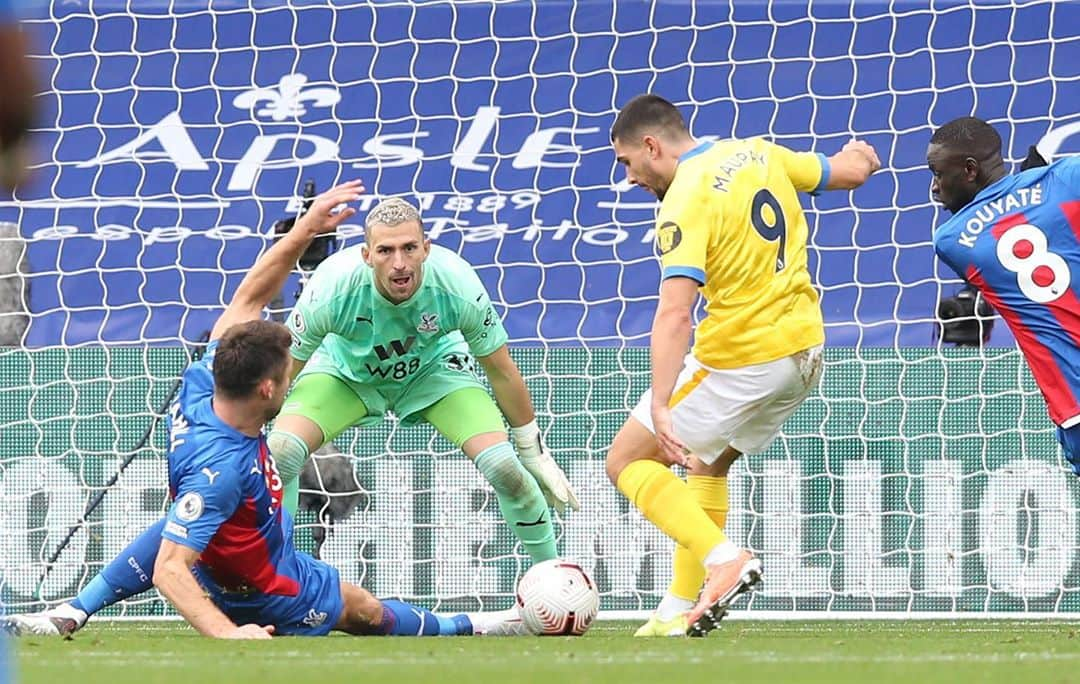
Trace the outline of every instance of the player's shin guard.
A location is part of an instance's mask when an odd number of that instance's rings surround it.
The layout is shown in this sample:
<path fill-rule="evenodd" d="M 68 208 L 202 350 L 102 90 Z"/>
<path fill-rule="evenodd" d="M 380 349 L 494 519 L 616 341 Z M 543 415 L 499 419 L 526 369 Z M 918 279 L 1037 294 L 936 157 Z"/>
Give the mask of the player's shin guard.
<path fill-rule="evenodd" d="M 270 434 L 267 440 L 267 444 L 275 463 L 284 486 L 283 501 L 283 506 L 294 518 L 297 512 L 299 499 L 299 484 L 300 474 L 309 455 L 308 447 L 304 440 L 289 432 L 274 429 Z"/>
<path fill-rule="evenodd" d="M 397 636 L 452 636 L 472 634 L 472 624 L 465 615 L 450 617 L 441 617 L 421 607 L 395 600 L 382 600 L 383 616 L 381 623 L 376 629 L 377 634 Z"/>
<path fill-rule="evenodd" d="M 115 558 L 107 565 L 79 593 L 71 603 L 73 607 L 90 615 L 116 602 L 149 590 L 152 586 L 153 571 L 166 520 L 162 518 L 140 534 Z"/>
<path fill-rule="evenodd" d="M 726 540 L 724 533 L 701 507 L 687 485 L 666 466 L 651 460 L 636 460 L 627 465 L 619 475 L 617 485 L 619 490 L 641 511 L 644 516 L 679 544 L 685 547 L 702 563 L 709 552 Z"/>
<path fill-rule="evenodd" d="M 697 602 L 697 597 L 705 580 L 705 569 L 701 562 L 685 546 L 676 546 L 673 561 L 672 585 L 666 592 L 673 598 L 680 599 L 683 603 L 669 601 L 674 607 L 681 607 L 681 612 L 685 612 Z M 723 530 L 728 518 L 728 479 L 708 477 L 704 475 L 691 475 L 685 480 L 698 504 L 719 528 Z M 671 619 L 674 615 L 663 615 L 664 619 Z M 664 607 L 663 600 L 660 607 Z"/>
<path fill-rule="evenodd" d="M 557 558 L 557 553 L 550 511 L 538 485 L 535 480 L 521 464 L 509 442 L 493 445 L 476 456 L 475 464 L 496 492 L 501 512 L 512 530 L 534 562 Z"/>

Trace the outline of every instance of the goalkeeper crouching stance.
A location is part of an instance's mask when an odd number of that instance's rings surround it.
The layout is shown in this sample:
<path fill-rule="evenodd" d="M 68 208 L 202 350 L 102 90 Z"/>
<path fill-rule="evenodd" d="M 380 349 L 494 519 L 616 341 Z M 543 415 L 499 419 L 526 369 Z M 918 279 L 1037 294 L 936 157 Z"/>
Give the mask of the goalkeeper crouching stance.
<path fill-rule="evenodd" d="M 318 267 L 286 323 L 293 335 L 292 356 L 298 378 L 269 437 L 269 445 L 286 484 L 286 508 L 296 509 L 299 474 L 309 454 L 353 425 L 374 425 L 391 409 L 405 426 L 427 421 L 471 459 L 495 491 L 504 518 L 534 563 L 557 557 L 549 504 L 561 512 L 578 505 L 567 479 L 541 443 L 530 394 L 506 347 L 508 337 L 483 285 L 471 266 L 456 254 L 426 240 L 419 212 L 405 200 L 390 198 L 374 207 L 365 220 L 365 244 L 335 253 Z M 494 401 L 477 376 L 474 359 L 483 367 L 494 393 Z M 503 417 L 510 425 L 513 444 L 508 439 Z"/>
<path fill-rule="evenodd" d="M 0 627 L 13 634 L 66 635 L 78 630 L 96 610 L 156 585 L 190 623 L 206 636 L 267 639 L 270 634 L 321 635 L 335 629 L 355 634 L 433 635 L 442 634 L 516 634 L 523 630 L 511 613 L 441 617 L 408 603 L 378 600 L 362 588 L 339 581 L 335 568 L 296 551 L 292 542 L 292 512 L 298 503 L 296 482 L 308 453 L 353 424 L 368 424 L 393 409 L 406 424 L 425 419 L 466 452 L 493 486 L 508 522 L 534 561 L 556 557 L 548 499 L 562 510 L 578 505 L 562 472 L 541 445 L 529 394 L 506 349 L 506 334 L 478 278 L 463 260 L 425 240 L 417 211 L 403 200 L 384 201 L 367 216 L 367 244 L 338 253 L 319 268 L 285 328 L 259 317 L 315 234 L 328 233 L 355 211 L 330 212 L 338 204 L 356 199 L 362 187 L 354 181 L 318 197 L 310 212 L 251 269 L 213 331 L 205 357 L 187 368 L 178 399 L 170 409 L 169 487 L 174 501 L 166 518 L 147 529 L 82 590 L 74 601 L 34 615 L 14 615 L 0 621 Z M 496 398 L 510 422 L 521 460 L 510 445 L 499 413 L 474 372 L 470 350 L 488 372 Z M 268 441 L 262 428 L 282 412 Z M 287 399 L 288 384 L 299 375 Z"/>

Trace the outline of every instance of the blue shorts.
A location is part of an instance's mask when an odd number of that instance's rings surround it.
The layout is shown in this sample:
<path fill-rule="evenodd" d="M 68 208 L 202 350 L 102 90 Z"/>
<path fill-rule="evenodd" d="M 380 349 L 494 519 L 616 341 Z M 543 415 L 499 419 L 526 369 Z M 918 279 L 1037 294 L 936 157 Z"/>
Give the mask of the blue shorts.
<path fill-rule="evenodd" d="M 1075 474 L 1080 475 L 1080 424 L 1067 428 L 1057 427 L 1057 438 L 1063 449 L 1065 458 L 1072 467 Z"/>
<path fill-rule="evenodd" d="M 195 568 L 196 575 L 214 603 L 237 625 L 252 623 L 260 625 L 274 625 L 275 635 L 324 636 L 338 623 L 344 607 L 338 571 L 333 567 L 306 554 L 297 552 L 298 583 L 301 591 L 295 596 L 272 595 L 255 591 L 248 593 L 224 591 L 199 563 Z"/>

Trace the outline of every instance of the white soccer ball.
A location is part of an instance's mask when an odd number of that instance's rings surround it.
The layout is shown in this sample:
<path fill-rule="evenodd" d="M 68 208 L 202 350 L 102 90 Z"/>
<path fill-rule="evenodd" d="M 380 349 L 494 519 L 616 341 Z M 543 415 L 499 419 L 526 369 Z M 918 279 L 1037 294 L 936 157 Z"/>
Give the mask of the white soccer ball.
<path fill-rule="evenodd" d="M 599 608 L 599 595 L 595 584 L 580 566 L 570 561 L 559 559 L 554 559 L 539 563 L 530 568 L 518 584 L 516 602 L 518 610 L 524 624 L 532 634 L 551 636 L 555 635 L 574 636 L 584 634 L 595 618 Z"/>

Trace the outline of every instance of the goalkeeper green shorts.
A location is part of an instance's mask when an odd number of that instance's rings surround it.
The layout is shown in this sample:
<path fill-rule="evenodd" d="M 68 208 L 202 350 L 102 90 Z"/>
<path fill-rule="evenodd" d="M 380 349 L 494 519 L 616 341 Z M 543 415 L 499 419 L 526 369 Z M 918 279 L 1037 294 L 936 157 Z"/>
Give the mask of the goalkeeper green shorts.
<path fill-rule="evenodd" d="M 489 393 L 475 374 L 472 358 L 467 353 L 455 352 L 444 355 L 409 379 L 407 383 L 361 383 L 349 378 L 327 357 L 316 353 L 304 368 L 282 407 L 281 415 L 301 415 L 315 422 L 321 428 L 326 442 L 334 439 L 349 427 L 371 425 L 380 422 L 387 411 L 392 411 L 405 426 L 426 421 L 458 447 L 474 435 L 505 430 L 502 414 Z"/>

